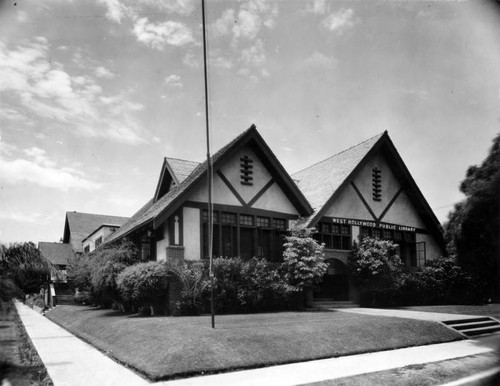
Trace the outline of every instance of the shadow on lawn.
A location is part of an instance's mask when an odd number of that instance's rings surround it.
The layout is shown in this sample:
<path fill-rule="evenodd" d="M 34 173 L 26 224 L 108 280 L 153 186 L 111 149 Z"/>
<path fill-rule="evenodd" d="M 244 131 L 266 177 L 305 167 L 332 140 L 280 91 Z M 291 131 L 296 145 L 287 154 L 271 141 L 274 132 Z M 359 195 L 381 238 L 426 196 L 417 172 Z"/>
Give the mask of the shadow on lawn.
<path fill-rule="evenodd" d="M 75 304 L 77 305 L 71 305 L 71 307 L 77 307 L 82 308 L 82 312 L 89 312 L 93 311 L 104 312 L 101 316 L 104 317 L 108 317 L 137 318 L 152 318 L 149 316 L 143 315 L 139 313 L 123 312 L 122 311 L 105 308 L 99 306 L 83 305 Z M 163 317 L 166 315 L 159 315 L 160 317 L 163 316 Z"/>

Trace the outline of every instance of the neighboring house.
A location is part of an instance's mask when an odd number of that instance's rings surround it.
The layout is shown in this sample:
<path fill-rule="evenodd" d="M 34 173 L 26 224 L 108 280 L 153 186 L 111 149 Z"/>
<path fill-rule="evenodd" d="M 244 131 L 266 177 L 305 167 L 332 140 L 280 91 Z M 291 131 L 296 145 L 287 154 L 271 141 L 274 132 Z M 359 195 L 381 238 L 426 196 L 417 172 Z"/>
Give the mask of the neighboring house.
<path fill-rule="evenodd" d="M 51 271 L 51 279 L 50 279 L 52 283 L 59 282 L 66 282 L 67 280 L 66 268 L 67 268 L 69 258 L 73 257 L 74 253 L 72 248 L 70 244 L 59 243 L 53 242 L 38 242 L 38 248 L 42 256 L 48 260 L 52 265 L 53 269 Z"/>
<path fill-rule="evenodd" d="M 70 243 L 75 253 L 82 253 L 83 251 L 82 241 L 87 238 L 90 234 L 98 231 L 98 228 L 105 224 L 112 224 L 115 229 L 125 223 L 130 218 L 126 217 L 110 216 L 97 214 L 83 213 L 74 211 L 72 212 L 66 212 L 66 216 L 65 221 L 63 237 L 63 243 Z"/>
<path fill-rule="evenodd" d="M 82 240 L 82 244 L 83 252 L 87 253 L 91 252 L 104 242 L 109 236 L 117 230 L 121 226 L 118 224 L 102 224 L 94 231 Z"/>
<path fill-rule="evenodd" d="M 212 156 L 214 226 L 213 255 L 218 256 L 264 257 L 273 261 L 280 261 L 282 257 L 283 234 L 293 223 L 300 219 L 308 225 L 318 227 L 318 241 L 324 242 L 330 267 L 317 296 L 342 300 L 353 299 L 356 294 L 350 289 L 346 263 L 354 241 L 365 235 L 393 240 L 399 244 L 401 256 L 407 265 L 417 266 L 444 253 L 444 243 L 440 225 L 395 148 L 386 132 L 303 170 L 290 177 L 253 125 Z M 109 242 L 125 237 L 133 239 L 140 245 L 143 257 L 155 260 L 183 259 L 192 260 L 208 258 L 207 162 L 199 163 L 169 158 L 165 158 L 153 198 L 105 241 Z"/>

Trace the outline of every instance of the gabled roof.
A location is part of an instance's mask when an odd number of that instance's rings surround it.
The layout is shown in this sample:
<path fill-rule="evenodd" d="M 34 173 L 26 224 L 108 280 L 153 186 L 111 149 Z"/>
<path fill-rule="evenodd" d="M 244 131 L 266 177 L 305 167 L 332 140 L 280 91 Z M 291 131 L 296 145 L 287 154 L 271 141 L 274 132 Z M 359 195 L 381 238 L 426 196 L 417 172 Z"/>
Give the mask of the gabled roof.
<path fill-rule="evenodd" d="M 194 170 L 201 163 L 197 162 L 167 157 L 165 159 L 167 163 L 170 167 L 176 179 L 178 184 L 182 183 Z"/>
<path fill-rule="evenodd" d="M 386 158 L 394 174 L 398 180 L 429 231 L 433 234 L 444 251 L 445 247 L 442 235 L 443 231 L 439 222 L 417 185 L 396 149 L 386 130 L 385 132 L 369 139 L 361 143 L 292 175 L 293 179 L 297 181 L 298 185 L 314 208 L 314 213 L 306 219 L 306 225 L 315 226 L 336 198 L 344 186 L 348 184 L 357 171 L 361 168 L 365 160 L 380 150 Z"/>
<path fill-rule="evenodd" d="M 154 202 L 154 199 L 149 202 L 134 215 L 129 222 L 125 224 L 106 241 L 109 242 L 125 236 L 137 229 L 149 224 L 153 224 L 153 229 L 159 227 L 182 203 L 188 192 L 192 191 L 197 184 L 202 182 L 206 177 L 207 169 L 207 161 L 204 162 L 195 167 L 191 173 L 178 185 L 173 188 Z M 277 159 L 256 129 L 254 124 L 246 130 L 211 156 L 211 160 L 214 171 L 218 168 L 222 162 L 243 146 L 247 144 L 255 144 L 254 149 L 257 155 L 268 161 L 275 175 L 273 176 L 291 201 L 303 216 L 312 213 L 312 208 L 302 193 Z"/>
<path fill-rule="evenodd" d="M 368 153 L 381 138 L 385 134 L 382 133 L 363 142 L 293 174 L 292 177 L 297 183 L 299 187 L 311 204 L 314 210 L 312 218 L 324 207 L 327 202 L 361 162 Z"/>
<path fill-rule="evenodd" d="M 184 160 L 180 159 L 165 157 L 162 167 L 154 198 L 155 202 L 170 190 L 172 186 L 177 186 L 187 178 L 199 164 L 198 162 Z"/>
<path fill-rule="evenodd" d="M 120 226 L 130 219 L 127 217 L 114 216 L 95 214 L 83 213 L 72 211 L 74 212 L 66 212 L 65 227 L 64 229 L 63 242 L 71 244 L 75 252 L 82 252 L 82 240 L 98 228 L 101 224 L 116 224 Z"/>
<path fill-rule="evenodd" d="M 50 261 L 53 265 L 67 265 L 69 258 L 74 256 L 74 252 L 72 246 L 66 243 L 46 242 L 38 242 L 38 248 L 43 257 Z"/>

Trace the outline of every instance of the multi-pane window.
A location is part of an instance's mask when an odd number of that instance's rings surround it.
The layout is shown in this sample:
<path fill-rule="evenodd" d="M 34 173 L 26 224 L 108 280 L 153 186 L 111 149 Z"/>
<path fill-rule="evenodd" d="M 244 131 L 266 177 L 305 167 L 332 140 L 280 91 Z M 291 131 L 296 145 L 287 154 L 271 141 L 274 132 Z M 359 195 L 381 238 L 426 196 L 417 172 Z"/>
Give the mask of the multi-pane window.
<path fill-rule="evenodd" d="M 244 258 L 250 258 L 254 256 L 261 257 L 277 261 L 281 260 L 283 249 L 283 236 L 286 229 L 286 220 L 281 218 L 276 218 L 235 213 L 214 211 L 213 244 L 213 256 L 218 256 L 229 257 L 240 256 Z M 208 258 L 208 213 L 204 209 L 202 216 L 203 256 Z"/>
<path fill-rule="evenodd" d="M 416 244 L 416 262 L 418 267 L 422 267 L 425 266 L 426 260 L 426 243 L 424 242 L 419 242 L 417 243 Z"/>
<path fill-rule="evenodd" d="M 240 222 L 239 220 L 240 225 L 249 226 L 253 226 L 253 216 L 249 215 L 244 215 L 242 214 L 238 217 L 240 217 Z"/>
<path fill-rule="evenodd" d="M 259 227 L 269 228 L 270 218 L 268 217 L 262 217 L 258 216 L 256 219 L 256 226 Z"/>
<path fill-rule="evenodd" d="M 282 231 L 286 230 L 286 221 L 285 219 L 281 219 L 273 218 L 272 222 L 273 224 L 273 226 L 271 226 L 275 229 L 284 230 Z"/>
<path fill-rule="evenodd" d="M 89 253 L 90 251 L 90 247 L 88 244 L 86 247 L 85 245 L 84 251 L 85 253 Z"/>
<path fill-rule="evenodd" d="M 347 225 L 334 224 L 326 222 L 320 222 L 318 227 L 319 231 L 315 235 L 316 240 L 320 242 L 325 244 L 325 248 L 329 249 L 350 250 L 352 246 L 351 245 L 351 227 Z"/>
<path fill-rule="evenodd" d="M 236 224 L 236 214 L 234 213 L 222 212 L 221 217 L 221 222 L 224 224 Z M 208 219 L 208 216 L 207 217 Z"/>
<path fill-rule="evenodd" d="M 102 244 L 102 236 L 98 237 L 95 241 L 95 246 L 96 248 L 100 245 Z"/>

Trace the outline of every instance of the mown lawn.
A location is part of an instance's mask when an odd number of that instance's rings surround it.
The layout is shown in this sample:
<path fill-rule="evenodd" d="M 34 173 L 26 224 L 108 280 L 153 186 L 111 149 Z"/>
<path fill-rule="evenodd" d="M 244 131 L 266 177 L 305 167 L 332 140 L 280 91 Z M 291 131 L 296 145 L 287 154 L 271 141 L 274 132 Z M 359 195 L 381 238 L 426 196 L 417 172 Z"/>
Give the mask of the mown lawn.
<path fill-rule="evenodd" d="M 154 380 L 191 375 L 265 366 L 421 345 L 459 340 L 461 336 L 437 323 L 397 318 L 379 317 L 338 312 L 299 312 L 216 316 L 216 329 L 211 328 L 209 316 L 191 317 L 143 317 L 136 315 L 125 315 L 118 312 L 85 306 L 59 306 L 45 315 L 49 318 L 118 360 Z"/>

